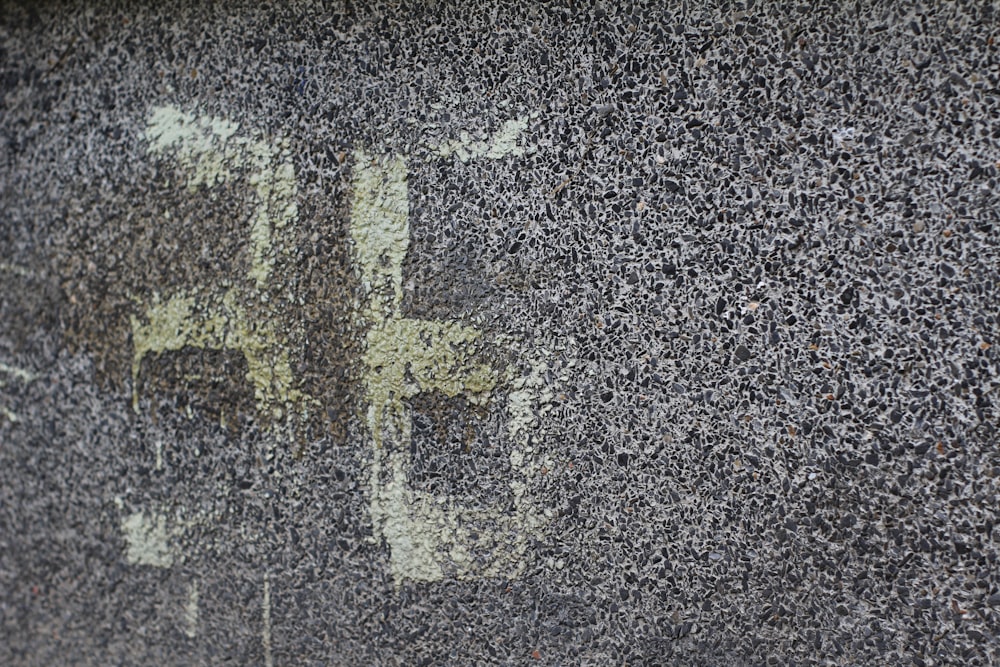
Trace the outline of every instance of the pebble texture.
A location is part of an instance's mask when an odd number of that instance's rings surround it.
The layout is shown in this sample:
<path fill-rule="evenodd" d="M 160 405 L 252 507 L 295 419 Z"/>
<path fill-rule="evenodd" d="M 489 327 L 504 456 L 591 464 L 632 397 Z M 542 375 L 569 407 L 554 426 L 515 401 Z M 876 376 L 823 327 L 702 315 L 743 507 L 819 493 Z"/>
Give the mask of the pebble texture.
<path fill-rule="evenodd" d="M 764 2 L 534 3 L 259 3 L 232 9 L 194 3 L 1 3 L 0 21 L 0 664 L 223 664 L 316 665 L 997 664 L 1000 660 L 998 377 L 1000 282 L 1000 14 L 991 2 Z M 194 178 L 175 154 L 151 151 L 148 129 L 156 108 L 224 121 L 242 146 L 273 145 L 294 170 L 296 219 L 252 251 L 247 229 L 261 230 L 259 158 L 230 161 L 217 180 Z M 395 392 L 392 420 L 368 415 L 372 378 L 383 371 L 365 345 L 381 318 L 416 324 L 399 354 L 433 349 L 435 330 L 465 331 L 496 376 L 473 392 L 428 360 L 411 382 L 450 390 Z M 199 309 L 230 294 L 245 333 L 238 344 L 190 345 L 141 355 L 133 388 L 133 320 L 180 293 Z M 380 155 L 399 160 L 392 205 L 409 230 L 367 274 L 358 268 L 355 184 Z M 262 399 L 247 359 L 281 359 L 294 383 L 294 409 Z M 379 288 L 365 280 L 402 264 L 388 315 L 374 311 Z M 409 539 L 425 539 L 425 563 L 398 563 Z M 468 354 L 465 332 L 433 357 Z M 393 450 L 372 446 L 380 423 Z M 246 278 L 266 258 L 267 281 Z"/>

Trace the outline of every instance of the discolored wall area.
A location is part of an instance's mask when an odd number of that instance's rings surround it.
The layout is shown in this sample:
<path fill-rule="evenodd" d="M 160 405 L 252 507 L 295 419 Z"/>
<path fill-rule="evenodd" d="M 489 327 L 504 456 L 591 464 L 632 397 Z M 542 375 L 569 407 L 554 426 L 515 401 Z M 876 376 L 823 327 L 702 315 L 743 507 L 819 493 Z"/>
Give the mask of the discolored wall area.
<path fill-rule="evenodd" d="M 282 6 L 203 7 L 200 3 L 55 4 L 4 2 L 0 14 L 0 664 L 80 664 L 990 664 L 1000 661 L 997 410 L 1000 280 L 1000 62 L 997 6 L 989 3 L 644 3 L 638 4 L 292 3 Z"/>

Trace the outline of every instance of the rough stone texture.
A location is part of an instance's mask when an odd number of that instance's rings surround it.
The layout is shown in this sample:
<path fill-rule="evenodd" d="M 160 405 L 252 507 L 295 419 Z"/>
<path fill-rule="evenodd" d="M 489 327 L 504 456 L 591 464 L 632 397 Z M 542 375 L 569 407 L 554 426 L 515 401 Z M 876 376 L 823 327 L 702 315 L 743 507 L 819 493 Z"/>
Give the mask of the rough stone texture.
<path fill-rule="evenodd" d="M 112 664 L 995 664 L 1000 661 L 997 408 L 1000 287 L 1000 60 L 995 2 L 873 3 L 838 3 L 462 3 L 295 3 L 227 9 L 195 3 L 3 3 L 0 15 L 0 664 Z M 386 171 L 391 158 L 406 159 L 406 240 L 396 294 L 388 255 L 364 266 L 355 193 L 366 168 Z M 390 354 L 482 355 L 495 377 L 470 388 L 439 357 L 389 401 L 385 421 L 365 415 L 385 372 L 366 349 L 381 321 L 425 328 Z M 133 386 L 134 332 L 157 299 L 181 294 L 243 336 L 144 355 Z M 252 142 L 273 146 L 294 168 L 296 217 L 262 253 L 274 266 L 264 287 L 246 279 L 255 263 L 250 235 L 262 191 Z M 192 163 L 150 150 L 152 113 L 162 109 L 236 125 L 217 178 L 194 184 Z M 421 520 L 435 561 L 401 570 L 399 539 Z M 266 346 L 272 375 L 251 383 L 254 340 Z M 287 360 L 297 398 L 280 398 L 272 364 Z M 410 463 L 402 478 L 372 467 L 392 454 Z M 375 448 L 372 430 L 383 427 L 387 446 Z M 420 510 L 392 503 L 420 497 Z"/>

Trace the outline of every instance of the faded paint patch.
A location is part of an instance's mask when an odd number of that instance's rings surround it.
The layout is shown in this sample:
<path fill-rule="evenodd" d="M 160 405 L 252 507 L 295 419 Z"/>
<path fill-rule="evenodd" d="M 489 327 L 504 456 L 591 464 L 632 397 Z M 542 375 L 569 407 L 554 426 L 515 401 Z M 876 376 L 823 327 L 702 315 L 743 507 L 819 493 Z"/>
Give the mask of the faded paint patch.
<path fill-rule="evenodd" d="M 295 389 L 287 350 L 279 339 L 271 321 L 261 318 L 251 318 L 238 300 L 236 292 L 230 290 L 225 293 L 220 301 L 204 303 L 199 307 L 195 298 L 190 296 L 178 296 L 161 303 L 155 301 L 144 313 L 145 322 L 135 316 L 131 317 L 133 347 L 132 375 L 133 383 L 133 409 L 139 411 L 138 381 L 143 358 L 148 354 L 187 348 L 229 349 L 241 352 L 247 361 L 247 380 L 254 386 L 255 396 L 259 411 L 281 417 L 283 410 L 299 402 L 304 396 Z"/>
<path fill-rule="evenodd" d="M 8 384 L 5 376 L 26 384 L 34 381 L 38 377 L 29 371 L 0 362 L 0 389 Z M 12 423 L 17 423 L 21 421 L 20 416 L 5 406 L 0 405 L 0 415 L 6 420 Z"/>
<path fill-rule="evenodd" d="M 476 362 L 480 331 L 454 323 L 403 318 L 394 318 L 369 331 L 364 360 L 368 372 L 366 377 L 367 399 L 381 416 L 400 400 L 411 398 L 419 393 L 437 390 L 451 397 L 463 394 L 472 403 L 485 403 L 497 382 L 497 373 L 490 365 Z M 375 446 L 380 446 L 377 434 Z"/>
<path fill-rule="evenodd" d="M 255 193 L 256 207 L 251 221 L 252 265 L 248 274 L 260 288 L 266 284 L 274 265 L 272 235 L 275 230 L 284 228 L 297 217 L 297 183 L 289 149 L 286 144 L 267 140 L 254 130 L 248 136 L 238 135 L 239 125 L 216 117 L 195 115 L 170 105 L 153 108 L 145 135 L 148 141 L 150 154 L 172 154 L 187 175 L 187 186 L 192 192 L 202 185 L 210 187 L 231 179 L 235 168 L 245 172 Z"/>
<path fill-rule="evenodd" d="M 121 526 L 126 544 L 126 559 L 129 564 L 167 568 L 173 565 L 174 557 L 172 542 L 175 532 L 169 525 L 166 516 L 160 513 L 147 513 L 140 511 L 125 517 L 122 521 Z"/>
<path fill-rule="evenodd" d="M 531 361 L 529 371 L 526 376 L 512 380 L 512 389 L 508 394 L 508 433 L 511 441 L 522 447 L 526 447 L 529 434 L 537 425 L 538 421 L 534 408 L 538 403 L 546 404 L 551 401 L 552 392 L 545 384 L 544 373 L 547 368 L 543 350 Z M 513 452 L 511 464 L 519 467 L 520 463 L 515 464 Z"/>
<path fill-rule="evenodd" d="M 471 137 L 468 132 L 462 132 L 459 139 L 442 143 L 434 152 L 442 157 L 454 156 L 463 162 L 467 162 L 473 159 L 498 159 L 510 156 L 520 156 L 525 154 L 526 150 L 519 142 L 521 136 L 527 128 L 528 122 L 527 116 L 506 121 L 497 132 L 487 139 L 476 140 Z"/>
<path fill-rule="evenodd" d="M 409 208 L 406 164 L 402 158 L 375 158 L 360 150 L 354 153 L 353 200 L 351 212 L 351 236 L 354 242 L 355 266 L 359 273 L 366 296 L 366 316 L 375 319 L 386 319 L 397 311 L 402 299 L 402 267 L 409 243 Z"/>
<path fill-rule="evenodd" d="M 192 190 L 203 184 L 212 185 L 231 176 L 228 160 L 224 150 L 228 140 L 239 130 L 239 125 L 222 119 L 188 113 L 173 106 L 163 106 L 152 109 L 145 135 L 149 143 L 149 152 L 156 154 L 172 152 L 188 175 L 188 187 Z"/>
<path fill-rule="evenodd" d="M 0 374 L 3 374 L 25 383 L 29 383 L 35 380 L 37 376 L 29 371 L 24 369 L 8 365 L 4 363 L 0 362 Z M 0 377 L 0 386 L 5 386 L 4 380 Z"/>

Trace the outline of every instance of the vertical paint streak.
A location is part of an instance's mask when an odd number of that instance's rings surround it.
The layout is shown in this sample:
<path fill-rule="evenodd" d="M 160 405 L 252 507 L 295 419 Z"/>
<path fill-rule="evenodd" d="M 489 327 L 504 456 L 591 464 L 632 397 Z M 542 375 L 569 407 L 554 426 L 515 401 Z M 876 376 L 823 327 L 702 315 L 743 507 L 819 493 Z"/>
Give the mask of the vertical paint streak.
<path fill-rule="evenodd" d="M 471 402 L 485 403 L 496 382 L 491 366 L 475 362 L 480 332 L 456 323 L 402 318 L 399 312 L 402 299 L 402 267 L 409 244 L 409 211 L 406 163 L 400 158 L 373 158 L 363 151 L 356 151 L 351 226 L 355 261 L 366 296 L 361 312 L 369 327 L 364 358 L 367 419 L 372 445 L 370 512 L 377 532 L 389 544 L 392 573 L 397 586 L 404 580 L 434 581 L 443 578 L 441 550 L 462 551 L 459 520 L 456 513 L 436 499 L 413 491 L 408 482 L 411 466 L 411 416 L 406 400 L 422 392 L 438 390 L 450 396 L 465 395 Z"/>
<path fill-rule="evenodd" d="M 262 636 L 265 664 L 266 667 L 273 667 L 272 645 L 271 624 L 271 610 L 269 574 L 265 572 L 263 579 L 262 619 L 263 623 Z"/>
<path fill-rule="evenodd" d="M 189 592 L 188 599 L 185 605 L 184 610 L 185 633 L 188 638 L 195 638 L 198 633 L 199 609 L 199 588 L 197 580 L 189 583 Z"/>
<path fill-rule="evenodd" d="M 354 153 L 353 199 L 351 221 L 351 233 L 354 244 L 356 265 L 359 270 L 366 295 L 365 315 L 370 319 L 379 320 L 394 316 L 402 300 L 402 267 L 409 244 L 409 207 L 406 163 L 402 158 L 374 158 L 361 149 Z"/>

